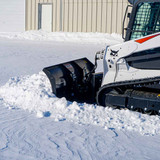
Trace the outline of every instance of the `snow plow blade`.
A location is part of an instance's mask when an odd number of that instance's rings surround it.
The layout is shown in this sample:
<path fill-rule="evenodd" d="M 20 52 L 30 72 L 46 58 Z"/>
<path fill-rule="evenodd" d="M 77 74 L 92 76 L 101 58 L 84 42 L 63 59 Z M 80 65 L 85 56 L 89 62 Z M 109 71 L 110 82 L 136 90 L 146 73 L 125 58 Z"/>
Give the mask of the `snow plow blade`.
<path fill-rule="evenodd" d="M 43 70 L 49 79 L 51 84 L 53 93 L 59 98 L 64 97 L 68 100 L 72 101 L 85 102 L 93 102 L 93 97 L 95 97 L 91 94 L 94 93 L 93 90 L 92 82 L 91 78 L 92 74 L 90 74 L 94 68 L 94 66 L 87 58 L 84 58 L 80 59 L 64 63 L 48 67 L 44 68 Z"/>

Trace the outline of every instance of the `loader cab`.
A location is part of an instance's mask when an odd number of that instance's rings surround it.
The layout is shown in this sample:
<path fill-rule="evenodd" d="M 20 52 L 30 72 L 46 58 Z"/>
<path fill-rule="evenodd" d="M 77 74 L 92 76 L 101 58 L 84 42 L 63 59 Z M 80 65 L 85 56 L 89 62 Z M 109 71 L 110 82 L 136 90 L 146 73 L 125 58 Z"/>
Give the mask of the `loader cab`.
<path fill-rule="evenodd" d="M 160 32 L 160 1 L 158 0 L 140 0 L 135 2 L 134 0 L 133 0 L 131 5 L 130 5 L 127 7 L 123 23 L 123 31 L 122 35 L 125 41 L 127 41 L 135 39 L 152 34 L 158 32 Z M 129 22 L 127 28 L 124 27 L 125 22 L 127 18 L 129 18 Z M 128 11 L 131 6 L 132 8 L 132 9 L 131 13 L 128 13 Z"/>

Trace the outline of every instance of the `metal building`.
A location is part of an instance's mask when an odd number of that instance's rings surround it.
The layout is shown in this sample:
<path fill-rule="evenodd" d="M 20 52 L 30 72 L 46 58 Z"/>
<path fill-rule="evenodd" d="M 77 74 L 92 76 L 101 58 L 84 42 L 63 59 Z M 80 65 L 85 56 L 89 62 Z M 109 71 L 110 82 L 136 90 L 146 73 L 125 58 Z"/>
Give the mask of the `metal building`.
<path fill-rule="evenodd" d="M 26 0 L 26 30 L 36 30 L 40 29 L 53 32 L 57 31 L 72 32 L 96 32 L 113 33 L 113 32 L 121 34 L 122 30 L 122 24 L 125 11 L 126 7 L 128 4 L 128 0 Z"/>

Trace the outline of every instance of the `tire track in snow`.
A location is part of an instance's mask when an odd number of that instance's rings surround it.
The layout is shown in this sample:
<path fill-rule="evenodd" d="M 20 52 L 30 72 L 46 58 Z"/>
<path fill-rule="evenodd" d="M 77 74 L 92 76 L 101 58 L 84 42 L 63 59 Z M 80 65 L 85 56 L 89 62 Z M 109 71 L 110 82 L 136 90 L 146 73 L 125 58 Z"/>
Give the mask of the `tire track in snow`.
<path fill-rule="evenodd" d="M 61 147 L 50 137 L 48 137 L 49 141 L 55 145 L 57 150 Z"/>
<path fill-rule="evenodd" d="M 34 114 L 30 114 L 20 109 L 17 110 L 13 109 L 8 110 L 6 107 L 0 105 L 1 106 L 0 115 L 0 131 L 5 133 L 8 137 L 8 148 L 0 151 L 0 160 L 11 160 L 15 157 L 17 157 L 13 159 L 34 160 L 39 160 L 58 159 L 63 160 L 74 159 L 79 160 L 83 159 L 92 160 L 98 160 L 111 159 L 122 159 L 126 156 L 126 160 L 133 159 L 145 159 L 142 157 L 152 157 L 155 153 L 157 159 L 159 154 L 156 154 L 159 150 L 154 144 L 150 145 L 153 149 L 153 153 L 150 153 L 151 148 L 148 146 L 147 151 L 143 146 L 147 145 L 147 137 L 143 136 L 139 136 L 135 133 L 130 132 L 123 134 L 122 132 L 115 129 L 115 131 L 118 135 L 118 137 L 115 137 L 115 133 L 111 129 L 105 130 L 100 127 L 96 127 L 91 125 L 76 125 L 73 123 L 69 123 L 65 121 L 55 122 L 53 118 L 48 118 L 44 117 L 40 118 L 36 118 Z M 1 137 L 0 145 L 7 143 L 5 137 Z M 157 140 L 153 135 L 153 141 L 151 138 L 152 144 L 155 140 L 157 143 Z M 146 140 L 139 144 L 141 138 Z M 134 148 L 136 145 L 136 149 Z"/>
<path fill-rule="evenodd" d="M 5 112 L 1 112 L 4 114 L 0 114 L 0 127 L 1 133 L 5 136 L 1 137 L 1 139 L 0 144 L 4 144 L 2 148 L 1 146 L 0 152 L 0 156 L 3 157 L 3 154 L 4 156 L 7 151 L 9 156 L 13 154 L 13 157 L 17 155 L 19 156 L 17 157 L 24 157 L 29 160 L 32 159 L 42 159 L 45 157 L 43 153 L 37 148 L 37 149 L 35 148 L 39 146 L 38 145 L 37 143 L 36 145 L 33 137 L 38 137 L 38 133 L 40 132 L 35 130 L 35 128 L 32 132 L 31 127 L 32 127 L 30 123 L 28 123 L 28 118 L 29 120 L 31 116 L 26 112 L 25 115 L 21 110 L 11 110 L 5 110 Z M 12 159 L 12 158 L 8 156 L 9 157 L 4 159 Z M 18 159 L 22 159 L 24 158 L 20 158 Z M 2 106 L 1 109 L 3 109 Z M 34 157 L 36 158 L 31 158 Z"/>
<path fill-rule="evenodd" d="M 73 159 L 70 157 L 76 157 L 77 160 L 79 159 L 83 159 L 96 160 L 96 159 L 103 160 L 105 156 L 96 156 L 98 155 L 106 152 L 104 148 L 105 148 L 108 146 L 108 148 L 114 148 L 113 144 L 115 144 L 113 142 L 108 144 L 105 141 L 104 143 L 103 137 L 96 132 L 94 133 L 92 133 L 87 129 L 79 135 L 73 135 L 70 134 L 74 133 L 71 131 L 67 133 L 68 134 L 62 132 L 54 134 L 58 137 L 57 138 L 53 138 L 50 136 L 49 135 L 47 136 L 49 141 L 52 141 L 52 143 L 57 146 L 56 147 L 57 153 L 58 151 L 57 157 L 63 157 L 60 159 L 65 159 L 66 155 L 64 157 L 63 154 L 63 149 L 69 155 L 67 159 Z M 19 152 L 19 154 L 21 154 L 25 155 L 31 152 L 31 150 L 35 150 L 36 149 L 32 146 L 36 146 L 40 147 L 35 141 L 34 139 L 29 139 L 31 142 L 28 141 L 27 139 L 22 139 L 20 140 L 24 142 L 23 146 Z M 12 132 L 14 136 L 17 135 L 15 139 L 18 139 L 18 137 L 22 137 L 24 135 L 23 132 L 24 130 L 19 127 L 17 128 L 20 128 L 18 132 L 17 133 L 12 131 Z M 81 140 L 82 138 L 82 142 L 83 142 L 80 148 L 78 147 L 77 149 L 77 140 L 74 138 L 76 137 L 80 137 Z M 34 134 L 32 134 L 32 132 L 27 136 L 29 137 L 33 137 L 37 134 L 43 134 L 38 131 L 34 131 Z M 38 157 L 43 157 L 45 160 L 45 155 L 42 154 L 35 151 L 33 152 L 37 152 L 34 156 L 37 158 Z M 62 138 L 61 137 L 61 136 L 68 137 L 66 138 L 65 138 L 64 142 L 59 144 L 57 140 Z M 110 158 L 113 155 L 108 152 L 107 153 Z M 116 134 L 111 134 L 111 137 L 112 139 L 115 135 Z M 47 132 L 43 129 L 44 133 Z M 80 141 L 78 139 L 78 145 Z M 74 141 L 75 145 L 73 145 L 73 141 Z M 13 129 L 15 126 L 16 125 L 13 125 Z M 20 120 L 20 119 L 17 119 L 19 122 Z M 22 119 L 21 120 L 22 121 L 26 121 Z M 43 128 L 45 127 L 43 126 L 40 127 Z M 18 146 L 16 143 L 14 144 L 17 146 Z M 16 119 L 14 120 L 15 121 L 17 120 Z M 111 132 L 113 132 L 112 129 Z M 10 135 L 11 137 L 13 136 L 11 135 Z M 69 136 L 67 135 L 72 135 Z M 53 149 L 53 144 L 52 146 Z M 84 141 L 83 139 L 84 137 Z M 94 151 L 94 155 L 93 153 Z"/>

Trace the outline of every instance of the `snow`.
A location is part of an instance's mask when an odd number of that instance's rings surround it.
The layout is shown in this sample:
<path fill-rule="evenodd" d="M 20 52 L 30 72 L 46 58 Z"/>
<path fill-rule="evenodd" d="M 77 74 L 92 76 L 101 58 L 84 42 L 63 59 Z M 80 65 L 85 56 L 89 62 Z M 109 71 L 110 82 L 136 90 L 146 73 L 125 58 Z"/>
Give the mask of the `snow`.
<path fill-rule="evenodd" d="M 49 81 L 43 72 L 38 73 L 40 74 L 35 74 L 31 76 L 27 76 L 11 78 L 5 85 L 0 88 L 0 93 L 1 97 L 8 107 L 12 109 L 19 108 L 35 113 L 39 117 L 50 117 L 57 121 L 67 121 L 72 122 L 78 124 L 86 124 L 100 126 L 105 129 L 113 128 L 118 130 L 122 130 L 135 131 L 143 135 L 153 135 L 160 134 L 160 120 L 158 116 L 141 115 L 138 113 L 131 112 L 128 110 L 114 110 L 110 108 L 104 108 L 99 106 L 86 104 L 79 104 L 76 102 L 70 103 L 72 102 L 67 102 L 65 98 L 60 99 L 56 97 L 52 94 L 51 87 Z"/>
<path fill-rule="evenodd" d="M 80 32 L 76 33 L 72 32 L 49 32 L 41 30 L 37 30 L 39 31 L 32 31 L 20 32 L 16 33 L 12 32 L 8 33 L 9 32 L 0 32 L 0 37 L 11 39 L 27 40 L 40 41 L 51 41 L 64 42 L 81 43 L 85 43 L 83 44 L 90 43 L 94 43 L 98 44 L 105 43 L 108 45 L 111 45 L 119 43 L 123 41 L 121 37 L 122 36 L 115 33 L 110 34 L 98 33 L 84 33 Z"/>
<path fill-rule="evenodd" d="M 93 63 L 94 59 L 94 55 L 96 51 L 104 49 L 106 45 L 110 45 L 123 42 L 119 35 L 113 34 L 112 35 L 96 33 L 51 33 L 40 31 L 29 31 L 31 32 L 11 33 L 0 33 L 0 71 L 1 75 L 0 84 L 0 135 L 1 139 L 0 144 L 0 159 L 5 160 L 14 159 L 18 160 L 23 159 L 23 160 L 60 159 L 64 160 L 75 159 L 89 160 L 136 159 L 149 159 L 156 160 L 160 158 L 159 154 L 160 130 L 160 120 L 159 116 L 150 116 L 127 110 L 114 110 L 110 108 L 104 108 L 100 106 L 67 101 L 64 97 L 60 99 L 52 94 L 50 84 L 45 74 L 41 71 L 44 67 L 87 56 Z M 98 70 L 102 70 L 101 66 Z"/>

